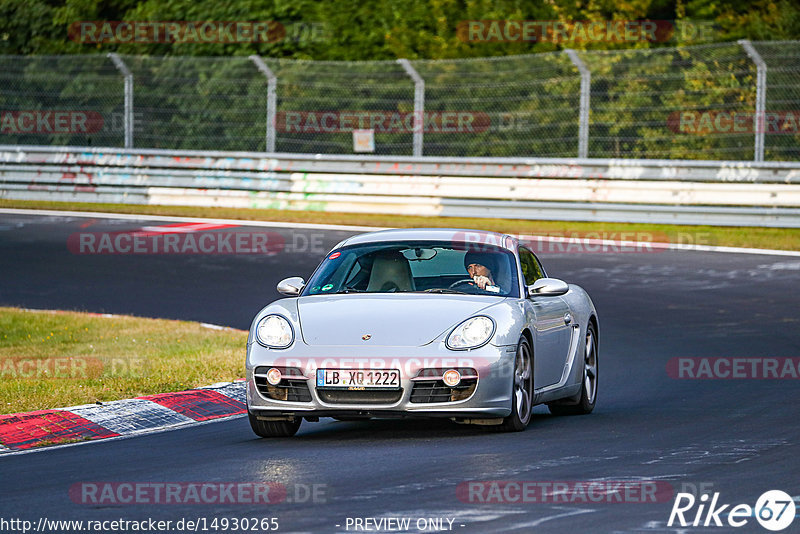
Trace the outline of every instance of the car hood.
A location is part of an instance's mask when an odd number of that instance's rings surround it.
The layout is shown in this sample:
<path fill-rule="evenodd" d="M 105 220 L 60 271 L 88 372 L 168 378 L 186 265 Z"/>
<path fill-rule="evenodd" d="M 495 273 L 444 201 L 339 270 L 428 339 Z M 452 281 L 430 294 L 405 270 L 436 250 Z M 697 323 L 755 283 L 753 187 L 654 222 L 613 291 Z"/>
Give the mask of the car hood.
<path fill-rule="evenodd" d="M 420 346 L 430 343 L 450 327 L 488 307 L 503 301 L 504 297 L 460 295 L 426 294 L 374 294 L 368 295 L 346 294 L 342 295 L 308 296 L 297 299 L 298 312 L 303 340 L 310 346 L 324 345 L 328 346 L 361 345 L 368 343 L 373 346 Z M 371 336 L 367 341 L 361 338 L 366 335 Z"/>

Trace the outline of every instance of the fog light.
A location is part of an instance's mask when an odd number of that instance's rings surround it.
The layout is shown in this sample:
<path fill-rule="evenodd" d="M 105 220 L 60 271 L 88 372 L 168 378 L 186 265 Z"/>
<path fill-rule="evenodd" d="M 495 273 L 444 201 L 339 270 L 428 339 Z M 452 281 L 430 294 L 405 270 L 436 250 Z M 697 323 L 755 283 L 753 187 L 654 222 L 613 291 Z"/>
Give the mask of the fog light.
<path fill-rule="evenodd" d="M 458 385 L 461 380 L 461 375 L 457 370 L 453 369 L 448 369 L 450 370 L 445 371 L 443 375 L 443 381 L 446 385 L 450 387 L 454 387 Z"/>
<path fill-rule="evenodd" d="M 279 384 L 282 378 L 282 374 L 280 370 L 276 368 L 270 368 L 267 373 L 267 382 L 271 385 L 275 386 Z"/>

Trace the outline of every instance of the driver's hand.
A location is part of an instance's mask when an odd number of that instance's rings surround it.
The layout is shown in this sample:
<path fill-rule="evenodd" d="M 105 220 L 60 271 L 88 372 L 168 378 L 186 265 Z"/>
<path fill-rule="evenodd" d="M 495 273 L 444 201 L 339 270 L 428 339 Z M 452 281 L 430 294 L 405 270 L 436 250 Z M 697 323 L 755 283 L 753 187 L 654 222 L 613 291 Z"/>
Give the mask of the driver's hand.
<path fill-rule="evenodd" d="M 487 285 L 491 284 L 491 280 L 487 277 L 482 275 L 478 275 L 474 277 L 473 278 L 473 279 L 475 283 L 479 288 L 483 290 L 485 289 Z"/>

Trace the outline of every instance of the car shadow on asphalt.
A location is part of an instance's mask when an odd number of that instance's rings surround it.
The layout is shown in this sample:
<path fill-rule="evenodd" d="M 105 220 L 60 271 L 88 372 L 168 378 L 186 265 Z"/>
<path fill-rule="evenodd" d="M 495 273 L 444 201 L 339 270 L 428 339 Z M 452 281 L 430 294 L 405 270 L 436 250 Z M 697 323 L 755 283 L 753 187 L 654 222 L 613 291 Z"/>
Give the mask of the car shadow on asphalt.
<path fill-rule="evenodd" d="M 303 422 L 297 435 L 291 439 L 305 442 L 326 441 L 381 441 L 414 440 L 435 438 L 437 439 L 496 436 L 508 436 L 520 433 L 498 432 L 486 426 L 459 424 L 446 419 L 435 418 L 425 419 L 410 418 L 384 419 L 373 419 L 361 421 L 339 421 L 329 418 L 324 418 L 318 423 Z M 535 414 L 526 432 L 535 431 L 536 426 L 560 419 L 548 414 Z"/>

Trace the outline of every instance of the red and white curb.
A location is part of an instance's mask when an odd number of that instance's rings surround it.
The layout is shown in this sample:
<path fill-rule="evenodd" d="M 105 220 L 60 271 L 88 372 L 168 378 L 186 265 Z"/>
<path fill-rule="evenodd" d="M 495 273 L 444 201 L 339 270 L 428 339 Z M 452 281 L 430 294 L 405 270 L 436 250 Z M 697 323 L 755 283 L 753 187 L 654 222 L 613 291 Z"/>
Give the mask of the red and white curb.
<path fill-rule="evenodd" d="M 246 414 L 246 383 L 242 380 L 230 383 L 221 383 L 181 392 L 157 394 L 99 404 L 4 415 L 0 415 L 0 454 L 27 450 L 45 446 L 111 438 L 151 432 Z"/>
<path fill-rule="evenodd" d="M 146 226 L 137 231 L 131 233 L 135 236 L 148 236 L 175 233 L 187 233 L 200 232 L 235 227 L 239 225 L 231 224 L 222 224 L 206 222 L 185 222 L 161 226 Z"/>

